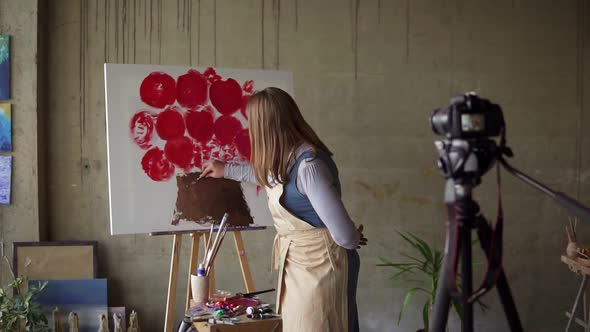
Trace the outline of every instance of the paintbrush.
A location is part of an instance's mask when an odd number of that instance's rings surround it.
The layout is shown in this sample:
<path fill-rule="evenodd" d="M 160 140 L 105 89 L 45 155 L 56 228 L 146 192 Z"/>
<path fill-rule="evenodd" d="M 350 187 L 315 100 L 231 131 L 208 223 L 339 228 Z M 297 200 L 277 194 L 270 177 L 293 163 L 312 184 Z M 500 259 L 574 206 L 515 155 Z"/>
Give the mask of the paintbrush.
<path fill-rule="evenodd" d="M 213 255 L 218 249 L 220 242 L 220 234 L 223 230 L 227 222 L 229 216 L 228 213 L 225 213 L 220 224 L 214 241 L 213 242 L 213 246 L 210 251 L 209 249 L 204 263 L 204 266 L 207 272 L 209 271 L 209 267 L 211 263 Z"/>
<path fill-rule="evenodd" d="M 212 236 L 214 227 L 214 223 L 212 223 L 211 226 L 208 239 L 207 240 L 205 244 L 205 248 L 204 257 L 203 264 L 206 256 L 207 258 L 207 255 L 210 249 L 209 248 L 212 241 Z"/>
<path fill-rule="evenodd" d="M 206 275 L 208 275 L 210 269 L 215 259 L 220 248 L 222 242 L 226 234 L 228 227 L 227 223 L 226 223 L 221 231 L 220 240 L 218 244 L 214 249 L 208 266 L 206 268 Z"/>

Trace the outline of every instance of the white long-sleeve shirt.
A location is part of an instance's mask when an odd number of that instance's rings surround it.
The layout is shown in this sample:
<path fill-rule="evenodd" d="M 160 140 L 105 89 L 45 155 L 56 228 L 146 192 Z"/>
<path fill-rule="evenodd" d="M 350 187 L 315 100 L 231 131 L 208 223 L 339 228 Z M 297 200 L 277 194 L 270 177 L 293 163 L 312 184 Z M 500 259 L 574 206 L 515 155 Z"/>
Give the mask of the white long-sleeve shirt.
<path fill-rule="evenodd" d="M 305 159 L 301 162 L 297 171 L 297 188 L 299 192 L 307 197 L 319 217 L 326 226 L 334 240 L 339 245 L 348 249 L 355 249 L 358 245 L 360 239 L 360 235 L 345 208 L 341 198 L 341 193 L 329 168 L 324 161 L 319 158 Z M 229 163 L 225 165 L 224 177 L 242 182 L 257 184 L 253 170 L 250 164 Z M 311 150 L 310 146 L 306 144 L 302 144 L 297 150 L 295 154 L 295 159 L 299 158 L 304 152 Z"/>

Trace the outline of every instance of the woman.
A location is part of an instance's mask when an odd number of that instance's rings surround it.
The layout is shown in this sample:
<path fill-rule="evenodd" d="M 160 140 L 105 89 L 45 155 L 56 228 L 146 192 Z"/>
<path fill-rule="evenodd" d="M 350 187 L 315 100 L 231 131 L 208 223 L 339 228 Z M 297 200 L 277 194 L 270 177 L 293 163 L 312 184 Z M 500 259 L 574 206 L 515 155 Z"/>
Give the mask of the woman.
<path fill-rule="evenodd" d="M 265 187 L 269 198 L 269 206 L 277 232 L 273 252 L 273 267 L 279 270 L 277 300 L 277 311 L 282 314 L 284 332 L 336 331 L 358 332 L 358 317 L 355 298 L 360 261 L 356 249 L 368 241 L 363 235 L 363 225 L 356 229 L 343 204 L 337 168 L 331 157 L 333 155 L 303 118 L 295 102 L 287 92 L 277 88 L 267 88 L 251 96 L 247 106 L 251 145 L 251 164 L 224 164 L 218 161 L 204 162 L 202 177 L 223 177 L 235 180 L 256 183 Z"/>

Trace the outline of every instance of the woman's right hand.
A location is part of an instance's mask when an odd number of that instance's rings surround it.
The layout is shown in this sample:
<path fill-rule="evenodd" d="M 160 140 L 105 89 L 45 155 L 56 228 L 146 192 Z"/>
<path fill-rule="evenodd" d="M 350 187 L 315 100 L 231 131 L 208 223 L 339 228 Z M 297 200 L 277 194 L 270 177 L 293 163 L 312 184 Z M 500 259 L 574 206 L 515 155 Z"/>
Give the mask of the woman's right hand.
<path fill-rule="evenodd" d="M 225 163 L 222 162 L 217 160 L 212 160 L 208 161 L 205 161 L 202 166 L 202 170 L 201 175 L 199 178 L 209 177 L 216 178 L 223 178 L 224 176 L 225 167 Z"/>

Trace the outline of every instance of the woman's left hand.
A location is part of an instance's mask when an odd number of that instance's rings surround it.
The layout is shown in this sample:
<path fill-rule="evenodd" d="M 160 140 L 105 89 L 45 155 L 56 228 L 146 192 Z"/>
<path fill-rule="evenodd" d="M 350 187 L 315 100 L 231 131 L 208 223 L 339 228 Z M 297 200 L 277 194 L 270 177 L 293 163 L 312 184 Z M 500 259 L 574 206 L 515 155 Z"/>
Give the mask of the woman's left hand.
<path fill-rule="evenodd" d="M 359 231 L 360 236 L 359 245 L 358 243 L 357 249 L 360 249 L 362 245 L 363 246 L 367 245 L 368 239 L 364 236 L 363 231 L 364 227 L 365 226 L 361 225 L 357 228 L 358 233 Z"/>

